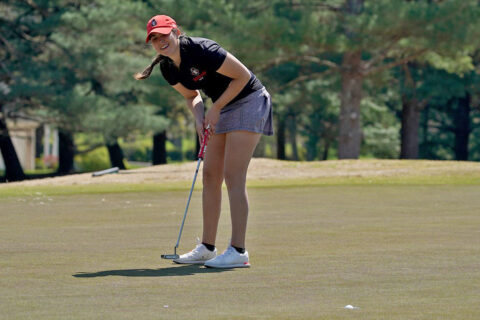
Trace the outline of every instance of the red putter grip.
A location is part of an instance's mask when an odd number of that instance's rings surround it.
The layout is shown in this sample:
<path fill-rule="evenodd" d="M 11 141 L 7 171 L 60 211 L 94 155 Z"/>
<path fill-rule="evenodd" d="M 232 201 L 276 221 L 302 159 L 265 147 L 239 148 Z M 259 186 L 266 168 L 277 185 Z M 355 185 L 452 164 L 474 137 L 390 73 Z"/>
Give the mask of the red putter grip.
<path fill-rule="evenodd" d="M 198 158 L 203 160 L 205 151 L 206 151 L 206 147 L 208 142 L 210 133 L 209 132 L 208 128 L 206 128 L 204 129 L 203 140 L 198 154 Z"/>

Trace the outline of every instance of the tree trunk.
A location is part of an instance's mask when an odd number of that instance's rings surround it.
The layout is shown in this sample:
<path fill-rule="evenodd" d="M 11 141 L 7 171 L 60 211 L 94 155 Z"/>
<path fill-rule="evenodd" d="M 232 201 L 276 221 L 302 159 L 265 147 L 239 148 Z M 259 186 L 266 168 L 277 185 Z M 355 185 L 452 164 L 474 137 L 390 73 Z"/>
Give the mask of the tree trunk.
<path fill-rule="evenodd" d="M 318 137 L 317 135 L 310 132 L 308 135 L 306 143 L 307 155 L 306 154 L 307 161 L 314 161 L 317 157 L 317 153 Z"/>
<path fill-rule="evenodd" d="M 278 119 L 277 138 L 277 159 L 281 160 L 285 160 L 286 159 L 285 152 L 285 119 L 280 116 L 279 121 Z"/>
<path fill-rule="evenodd" d="M 36 141 L 35 150 L 35 157 L 37 158 L 41 158 L 42 156 L 44 144 L 44 126 L 42 125 L 35 130 L 35 143 Z"/>
<path fill-rule="evenodd" d="M 9 134 L 4 118 L 0 116 L 0 150 L 3 157 L 4 162 L 5 166 L 5 180 L 10 182 L 15 181 L 20 181 L 25 180 L 26 176 L 25 176 L 24 172 Z"/>
<path fill-rule="evenodd" d="M 454 147 L 455 157 L 456 160 L 460 160 L 467 161 L 469 156 L 468 143 L 469 145 L 469 136 L 471 131 L 470 126 L 470 95 L 467 93 L 465 97 L 456 99 L 457 101 L 457 106 L 456 111 L 453 116 L 455 131 L 455 143 Z"/>
<path fill-rule="evenodd" d="M 75 147 L 74 143 L 73 136 L 70 132 L 63 129 L 58 129 L 59 143 L 59 166 L 56 173 L 62 174 L 66 174 L 70 173 L 74 171 L 74 163 Z"/>
<path fill-rule="evenodd" d="M 111 144 L 107 144 L 107 147 L 112 167 L 117 167 L 120 169 L 124 170 L 126 169 L 125 165 L 123 161 L 124 157 L 123 152 L 120 146 L 116 140 L 115 142 Z"/>
<path fill-rule="evenodd" d="M 419 130 L 421 107 L 418 99 L 414 98 L 409 99 L 406 95 L 402 95 L 402 115 L 401 138 L 401 148 L 400 159 L 418 159 L 419 155 Z"/>
<path fill-rule="evenodd" d="M 153 138 L 153 147 L 152 164 L 155 165 L 166 164 L 167 162 L 167 155 L 166 146 L 167 138 L 167 134 L 166 130 L 159 133 L 156 133 Z"/>
<path fill-rule="evenodd" d="M 298 156 L 298 150 L 296 138 L 297 136 L 297 129 L 296 116 L 291 114 L 288 118 L 288 125 L 290 141 L 292 148 L 292 160 L 297 161 L 298 161 L 299 157 Z"/>
<path fill-rule="evenodd" d="M 330 139 L 326 138 L 325 137 L 325 142 L 324 149 L 322 157 L 322 161 L 323 159 L 324 161 L 328 159 L 330 144 Z"/>
<path fill-rule="evenodd" d="M 429 127 L 430 109 L 430 105 L 427 103 L 422 113 L 420 118 L 421 138 L 422 138 L 419 145 L 419 158 L 422 159 L 428 159 L 432 158 L 430 149 L 429 132 Z"/>
<path fill-rule="evenodd" d="M 340 109 L 339 124 L 338 159 L 358 159 L 360 152 L 361 140 L 362 140 L 360 112 L 360 105 L 362 97 L 362 92 L 363 76 L 360 71 L 361 63 L 361 51 L 349 52 L 344 54 L 342 64 L 342 85 L 340 97 L 341 103 Z"/>

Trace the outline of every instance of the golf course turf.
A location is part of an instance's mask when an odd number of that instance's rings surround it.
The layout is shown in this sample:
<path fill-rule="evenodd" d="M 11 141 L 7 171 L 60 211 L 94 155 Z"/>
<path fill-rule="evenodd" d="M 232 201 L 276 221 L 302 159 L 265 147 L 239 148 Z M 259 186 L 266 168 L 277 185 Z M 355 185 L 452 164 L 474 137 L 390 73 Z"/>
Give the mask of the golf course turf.
<path fill-rule="evenodd" d="M 179 265 L 160 259 L 160 255 L 173 252 L 187 196 L 190 181 L 171 182 L 170 187 L 132 182 L 128 184 L 55 185 L 54 181 L 47 186 L 2 185 L 0 191 L 0 319 L 477 319 L 480 311 L 480 166 L 455 175 L 454 162 L 444 175 L 424 176 L 419 173 L 397 177 L 375 176 L 265 179 L 249 181 L 250 212 L 247 245 L 252 266 L 248 269 L 218 270 L 199 266 Z M 201 181 L 193 195 L 180 246 L 180 253 L 192 249 L 201 233 Z M 227 194 L 224 188 L 222 213 L 216 245 L 220 252 L 226 248 L 230 234 L 230 220 Z M 296 170 L 294 163 L 289 163 L 290 170 Z"/>

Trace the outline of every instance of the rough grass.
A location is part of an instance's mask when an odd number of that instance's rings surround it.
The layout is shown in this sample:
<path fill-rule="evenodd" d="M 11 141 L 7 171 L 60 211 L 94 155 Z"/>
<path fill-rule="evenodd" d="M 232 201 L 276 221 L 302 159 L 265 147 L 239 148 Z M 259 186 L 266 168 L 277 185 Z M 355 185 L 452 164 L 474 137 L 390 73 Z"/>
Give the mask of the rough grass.
<path fill-rule="evenodd" d="M 281 161 L 269 159 L 252 159 L 249 170 L 248 183 L 249 187 L 270 188 L 277 187 L 282 188 L 308 186 L 343 185 L 450 185 L 480 185 L 480 162 L 409 160 L 352 160 L 309 162 L 303 162 Z M 16 183 L 0 184 L 0 199 L 13 196 L 24 196 L 40 194 L 57 195 L 92 194 L 101 193 L 160 192 L 166 191 L 187 190 L 191 187 L 191 183 L 197 162 L 173 164 L 123 171 L 118 174 L 112 174 L 93 178 L 91 173 L 79 174 L 54 178 L 31 180 Z M 200 189 L 200 182 L 195 186 Z"/>
<path fill-rule="evenodd" d="M 180 181 L 171 189 L 131 183 L 111 185 L 33 186 L 22 194 L 10 195 L 0 200 L 0 318 L 11 319 L 477 319 L 480 309 L 480 242 L 480 185 L 453 174 L 439 179 L 437 184 L 419 175 L 406 182 L 391 183 L 393 179 L 377 180 L 346 180 L 284 179 L 255 180 L 250 191 L 251 209 L 247 247 L 251 256 L 252 269 L 223 271 L 211 270 L 196 266 L 182 266 L 160 259 L 161 253 L 172 253 L 186 200 L 189 183 Z M 201 212 L 200 191 L 194 194 L 181 245 L 181 251 L 194 247 L 195 236 L 201 234 Z M 224 201 L 217 245 L 222 251 L 228 241 L 230 228 L 228 202 Z M 14 185 L 2 188 L 0 192 L 21 187 Z M 346 310 L 345 305 L 353 305 L 360 309 Z"/>

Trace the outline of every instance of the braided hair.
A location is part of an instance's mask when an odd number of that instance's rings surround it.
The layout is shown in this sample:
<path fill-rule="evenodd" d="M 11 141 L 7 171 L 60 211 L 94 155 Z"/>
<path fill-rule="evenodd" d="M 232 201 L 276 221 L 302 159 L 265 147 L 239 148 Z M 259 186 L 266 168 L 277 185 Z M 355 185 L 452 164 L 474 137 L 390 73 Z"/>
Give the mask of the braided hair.
<path fill-rule="evenodd" d="M 156 65 L 166 59 L 168 58 L 164 56 L 159 54 L 152 60 L 151 64 L 147 67 L 140 73 L 136 73 L 133 77 L 137 80 L 142 80 L 148 78 L 151 74 L 155 65 Z"/>
<path fill-rule="evenodd" d="M 160 63 L 173 63 L 173 61 L 168 57 L 158 54 L 152 61 L 150 65 L 144 69 L 141 73 L 137 73 L 133 75 L 136 80 L 142 80 L 148 78 L 151 74 L 155 66 Z M 177 28 L 175 33 L 177 34 L 181 42 L 182 38 L 186 37 L 186 34 L 179 29 L 181 28 Z"/>

